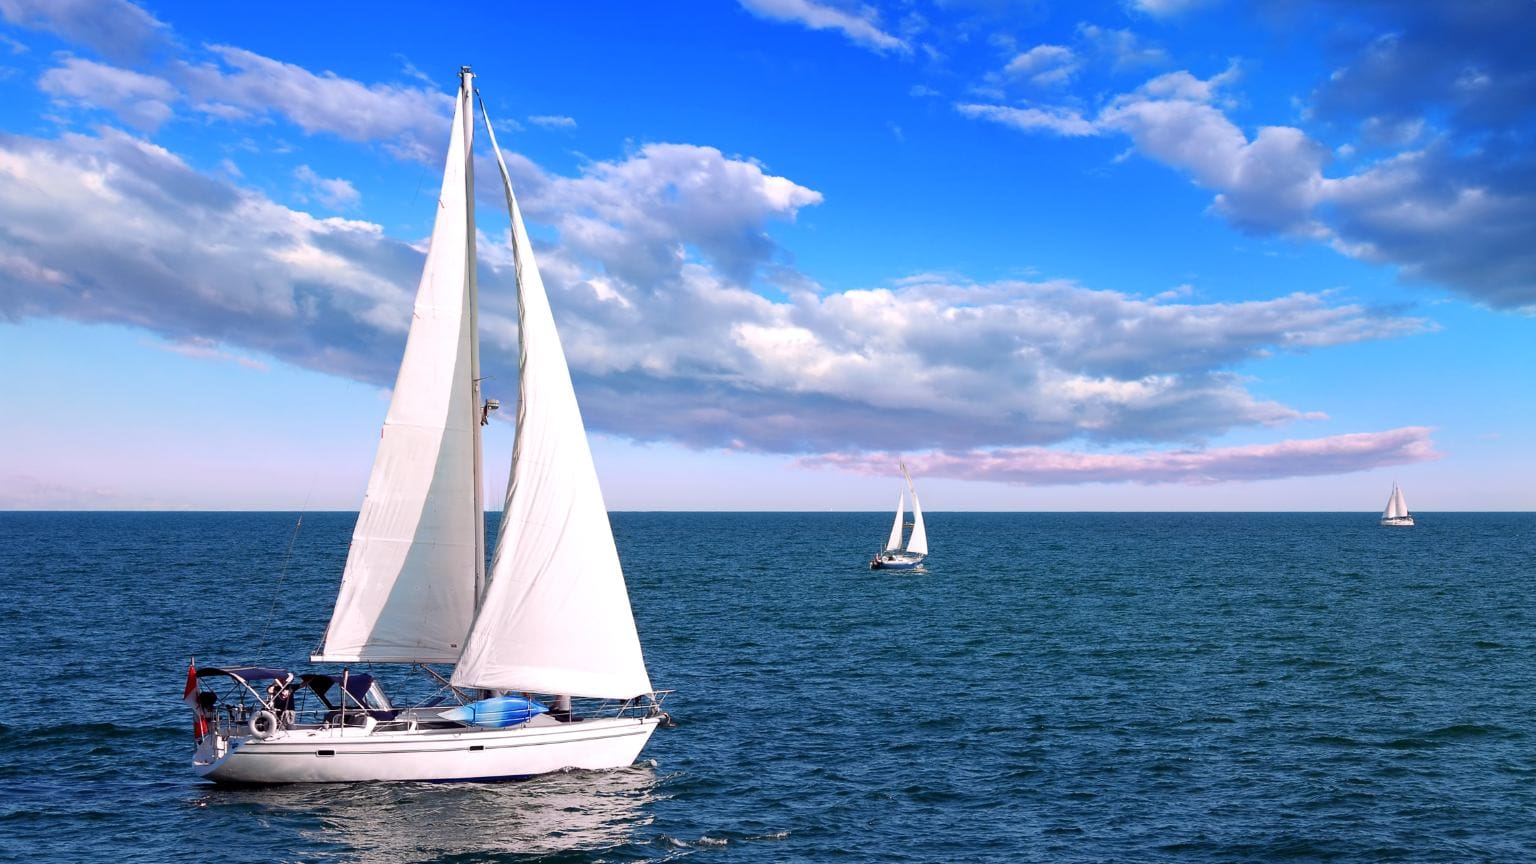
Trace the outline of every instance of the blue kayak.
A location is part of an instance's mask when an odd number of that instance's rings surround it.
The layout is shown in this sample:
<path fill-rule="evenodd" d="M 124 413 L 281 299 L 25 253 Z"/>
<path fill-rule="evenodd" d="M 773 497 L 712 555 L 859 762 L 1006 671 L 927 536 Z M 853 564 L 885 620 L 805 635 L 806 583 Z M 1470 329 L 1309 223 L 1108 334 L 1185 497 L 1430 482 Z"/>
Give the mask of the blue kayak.
<path fill-rule="evenodd" d="M 441 712 L 437 715 L 444 719 L 467 723 L 484 728 L 498 728 L 518 725 L 548 710 L 543 704 L 516 696 L 500 696 L 481 700 Z"/>

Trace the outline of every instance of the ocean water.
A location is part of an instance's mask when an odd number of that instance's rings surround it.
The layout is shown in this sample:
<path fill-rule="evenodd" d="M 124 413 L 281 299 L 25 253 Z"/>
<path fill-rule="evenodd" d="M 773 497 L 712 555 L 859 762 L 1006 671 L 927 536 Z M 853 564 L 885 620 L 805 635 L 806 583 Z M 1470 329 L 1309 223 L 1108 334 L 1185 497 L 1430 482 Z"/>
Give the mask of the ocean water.
<path fill-rule="evenodd" d="M 187 662 L 299 664 L 317 642 L 330 611 L 354 515 L 298 514 L 0 513 L 0 654 L 9 669 L 0 692 L 0 860 L 195 862 L 778 861 L 1242 862 L 1255 861 L 1531 862 L 1536 848 L 1536 514 L 1423 514 L 1414 529 L 1380 529 L 1373 514 L 976 514 L 928 513 L 933 558 L 925 572 L 869 572 L 865 561 L 889 530 L 887 513 L 769 514 L 616 513 L 613 522 L 654 684 L 677 691 L 666 704 L 678 725 L 658 732 L 634 768 L 495 784 L 412 784 L 223 789 L 193 779 L 189 714 L 180 701 Z"/>

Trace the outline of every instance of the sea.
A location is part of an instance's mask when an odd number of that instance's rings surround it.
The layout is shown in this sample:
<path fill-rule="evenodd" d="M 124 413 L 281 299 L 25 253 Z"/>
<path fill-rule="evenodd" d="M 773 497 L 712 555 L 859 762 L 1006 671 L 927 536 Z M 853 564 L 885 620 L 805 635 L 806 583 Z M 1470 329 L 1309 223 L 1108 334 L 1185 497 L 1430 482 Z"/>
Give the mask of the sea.
<path fill-rule="evenodd" d="M 554 774 L 520 782 L 224 788 L 200 782 L 191 771 L 192 719 L 181 698 L 188 663 L 299 666 L 318 642 L 331 610 L 355 513 L 5 513 L 0 519 L 0 860 L 132 862 L 1169 862 L 1536 862 L 1536 513 L 1423 513 L 1414 528 L 1380 528 L 1375 513 L 927 513 L 931 557 L 922 571 L 870 571 L 867 560 L 889 531 L 889 513 L 612 513 L 612 522 L 651 676 L 673 718 L 629 769 Z"/>

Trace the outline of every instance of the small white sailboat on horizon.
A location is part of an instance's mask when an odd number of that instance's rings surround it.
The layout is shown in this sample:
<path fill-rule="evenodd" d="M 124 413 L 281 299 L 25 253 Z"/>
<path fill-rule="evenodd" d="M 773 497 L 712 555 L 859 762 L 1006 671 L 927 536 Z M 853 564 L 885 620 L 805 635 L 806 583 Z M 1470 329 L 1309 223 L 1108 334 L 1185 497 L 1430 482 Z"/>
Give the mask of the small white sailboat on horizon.
<path fill-rule="evenodd" d="M 899 493 L 894 522 L 885 547 L 872 558 L 870 564 L 870 569 L 913 569 L 922 564 L 928 553 L 928 543 L 920 503 L 910 474 L 903 463 L 898 462 L 905 481 L 905 489 Z M 904 500 L 909 492 L 911 497 L 914 519 L 911 532 L 903 545 L 904 528 Z"/>
<path fill-rule="evenodd" d="M 329 625 L 311 662 L 341 664 L 340 671 L 300 674 L 267 665 L 189 669 L 184 699 L 194 710 L 194 771 L 204 779 L 225 783 L 487 780 L 525 777 L 565 769 L 608 769 L 631 765 L 665 716 L 649 678 L 605 506 L 563 350 L 527 233 L 488 116 L 484 125 L 500 169 L 510 218 L 517 286 L 520 353 L 517 420 L 511 471 L 490 572 L 486 573 L 481 427 L 498 404 L 480 393 L 472 144 L 474 125 L 472 74 L 465 66 L 460 81 L 437 212 L 405 349 Z M 391 704 L 376 676 L 352 664 L 406 664 L 427 672 L 429 693 L 406 708 Z"/>
<path fill-rule="evenodd" d="M 1414 520 L 1409 510 L 1400 485 L 1394 481 L 1393 487 L 1379 523 L 1384 526 L 1399 526 L 1404 527 L 1414 525 Z"/>

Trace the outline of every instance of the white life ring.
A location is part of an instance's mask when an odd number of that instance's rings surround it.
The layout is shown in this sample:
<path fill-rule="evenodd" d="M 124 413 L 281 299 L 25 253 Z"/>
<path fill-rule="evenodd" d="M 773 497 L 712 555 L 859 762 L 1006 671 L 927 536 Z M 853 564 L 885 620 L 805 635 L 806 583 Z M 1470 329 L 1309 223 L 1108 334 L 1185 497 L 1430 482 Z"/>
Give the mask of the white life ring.
<path fill-rule="evenodd" d="M 262 710 L 252 715 L 247 725 L 251 737 L 258 740 L 265 740 L 275 733 L 278 728 L 277 718 L 270 710 Z"/>

